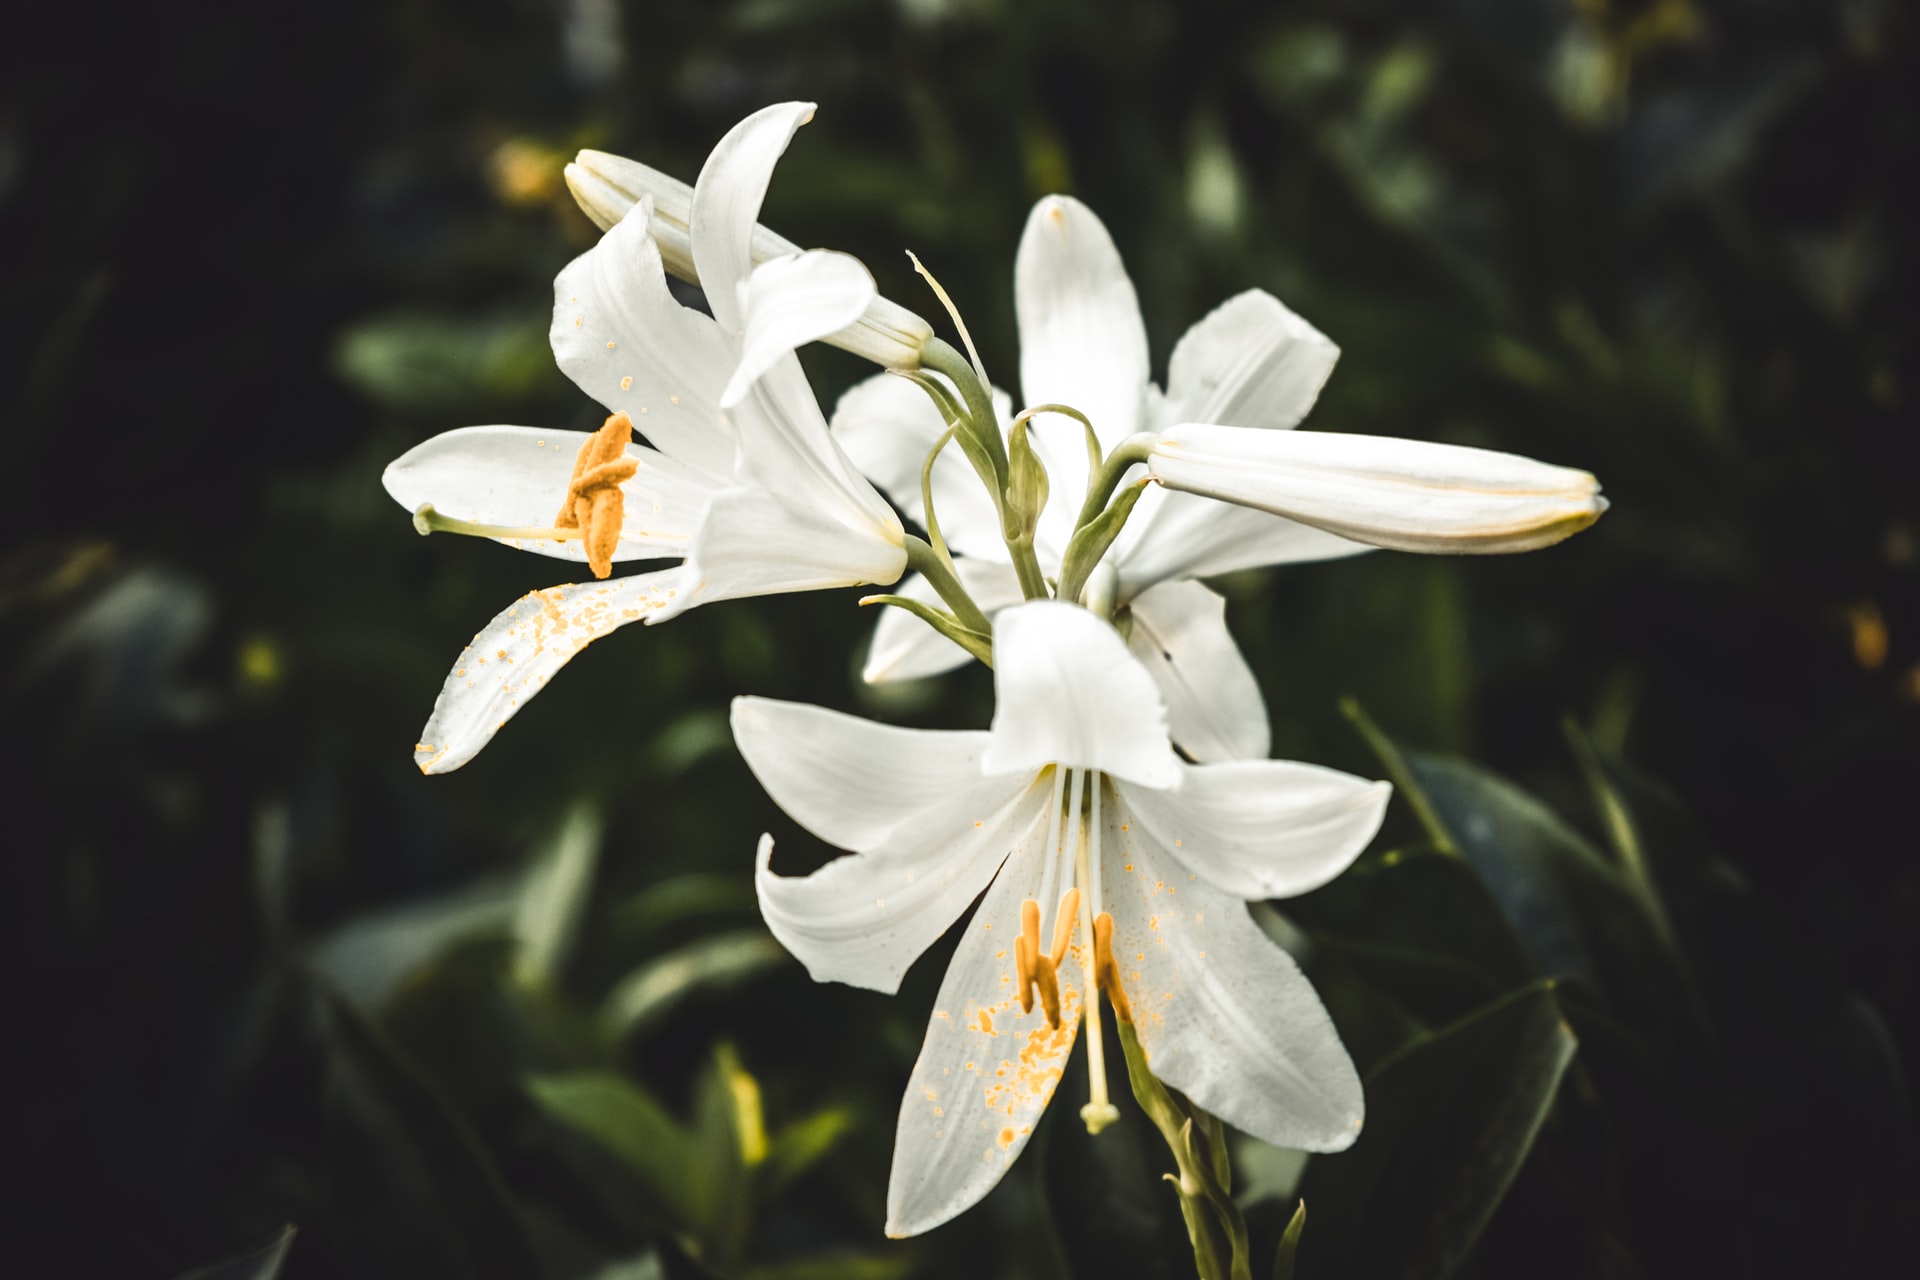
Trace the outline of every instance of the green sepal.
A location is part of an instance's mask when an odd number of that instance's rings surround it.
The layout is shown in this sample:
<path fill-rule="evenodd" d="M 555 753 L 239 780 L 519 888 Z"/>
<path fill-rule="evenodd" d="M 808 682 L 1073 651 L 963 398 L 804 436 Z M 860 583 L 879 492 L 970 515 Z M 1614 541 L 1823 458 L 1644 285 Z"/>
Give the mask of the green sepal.
<path fill-rule="evenodd" d="M 1143 478 L 1123 492 L 1103 511 L 1090 522 L 1083 525 L 1074 533 L 1063 558 L 1058 593 L 1060 599 L 1077 601 L 1089 577 L 1117 537 L 1150 481 Z"/>
<path fill-rule="evenodd" d="M 992 644 L 990 636 L 966 627 L 955 615 L 935 608 L 921 601 L 894 594 L 882 594 L 861 598 L 860 605 L 883 604 L 903 608 L 960 646 L 985 665 L 992 666 Z"/>
<path fill-rule="evenodd" d="M 1305 1201 L 1301 1198 L 1284 1231 L 1277 1250 L 1273 1272 L 1273 1280 L 1293 1280 L 1296 1256 L 1306 1219 Z"/>

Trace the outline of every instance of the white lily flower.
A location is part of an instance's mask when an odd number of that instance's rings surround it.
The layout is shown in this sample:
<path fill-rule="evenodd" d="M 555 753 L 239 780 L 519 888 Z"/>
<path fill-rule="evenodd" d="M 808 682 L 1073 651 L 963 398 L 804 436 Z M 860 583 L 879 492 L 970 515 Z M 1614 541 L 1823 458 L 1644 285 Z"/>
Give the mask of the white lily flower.
<path fill-rule="evenodd" d="M 1277 431 L 1303 419 L 1335 364 L 1338 348 L 1264 290 L 1240 293 L 1193 326 L 1173 350 L 1166 394 L 1151 383 L 1145 327 L 1132 283 L 1107 230 L 1089 208 L 1069 196 L 1038 201 L 1029 217 L 1015 264 L 1015 299 L 1021 346 L 1021 382 L 1027 404 L 1066 403 L 1087 414 L 1106 453 L 1139 432 L 1198 418 Z M 1175 741 L 1196 760 L 1260 759 L 1269 753 L 1270 727 L 1258 686 L 1224 623 L 1224 600 L 1192 579 L 1250 567 L 1344 557 L 1372 548 L 1291 520 L 1154 487 L 1145 492 L 1106 561 L 1116 571 L 1116 602 L 1133 608 L 1132 651 L 1154 672 L 1169 706 Z M 921 390 L 883 375 L 858 385 L 841 398 L 833 418 L 835 434 L 862 469 L 914 519 L 925 522 L 920 485 L 921 464 L 947 426 Z M 966 584 L 987 611 L 1022 599 L 991 501 L 957 449 L 948 449 L 935 464 L 931 484 L 939 522 Z M 1089 484 L 1083 426 L 1068 417 L 1048 414 L 1030 420 L 1034 443 L 1050 475 L 1050 496 L 1036 532 L 1035 550 L 1047 575 L 1055 578 Z M 966 662 L 966 655 L 908 612 L 889 609 L 878 621 L 864 675 L 870 682 L 936 674 Z M 1010 399 L 995 394 L 1003 428 L 1012 418 Z M 901 594 L 931 597 L 919 579 L 909 579 Z"/>
<path fill-rule="evenodd" d="M 993 637 L 998 710 L 988 732 L 937 732 L 891 727 L 801 704 L 737 698 L 731 721 L 743 756 L 775 801 L 818 837 L 854 852 L 801 879 L 773 873 L 770 836 L 762 838 L 755 885 L 768 927 L 816 978 L 894 993 L 906 969 L 983 893 L 941 987 L 900 1114 L 888 1200 L 888 1234 L 910 1236 L 950 1219 L 987 1193 L 1022 1150 L 1054 1090 L 1085 1020 L 1094 1100 L 1082 1115 L 1093 1129 L 1111 1118 L 1095 989 L 1131 1022 L 1157 1076 L 1230 1124 L 1280 1146 L 1329 1152 L 1351 1144 L 1363 1119 L 1361 1084 L 1328 1016 L 1298 966 L 1252 922 L 1245 901 L 1303 893 L 1337 876 L 1375 834 L 1389 786 L 1312 765 L 1268 760 L 1188 765 L 1173 752 L 1157 685 L 1108 623 L 1070 603 L 1037 600 L 1002 611 Z M 1041 933 L 1043 907 L 1055 913 L 1051 931 Z"/>
<path fill-rule="evenodd" d="M 906 566 L 905 534 L 895 514 L 835 443 L 792 349 L 856 317 L 875 293 L 871 275 L 846 255 L 817 252 L 778 257 L 754 267 L 747 247 L 773 165 L 811 106 L 787 104 L 750 115 L 716 146 L 691 197 L 691 252 L 705 267 L 713 318 L 683 306 L 671 295 L 645 200 L 556 278 L 551 344 L 561 369 L 612 413 L 596 434 L 497 426 L 446 432 L 396 460 L 385 473 L 387 488 L 424 527 L 483 534 L 525 550 L 589 563 L 603 579 L 615 560 L 684 556 L 683 566 L 601 583 L 571 584 L 532 593 L 493 618 L 456 661 L 415 752 L 423 772 L 445 772 L 463 764 L 582 647 L 630 621 L 660 622 L 698 604 L 735 597 L 898 580 Z M 631 442 L 635 428 L 651 443 Z"/>
<path fill-rule="evenodd" d="M 633 159 L 586 149 L 565 170 L 566 181 L 582 210 L 604 231 L 616 225 L 643 199 L 651 199 L 656 215 L 650 226 L 668 273 L 691 283 L 704 283 L 693 250 L 690 229 L 695 188 Z M 903 306 L 875 294 L 851 320 L 819 338 L 888 367 L 918 367 L 922 347 L 934 334 L 929 322 Z M 800 254 L 798 246 L 764 227 L 755 225 L 750 244 L 750 258 L 756 264 Z M 792 104 L 805 107 L 810 118 L 812 104 Z"/>

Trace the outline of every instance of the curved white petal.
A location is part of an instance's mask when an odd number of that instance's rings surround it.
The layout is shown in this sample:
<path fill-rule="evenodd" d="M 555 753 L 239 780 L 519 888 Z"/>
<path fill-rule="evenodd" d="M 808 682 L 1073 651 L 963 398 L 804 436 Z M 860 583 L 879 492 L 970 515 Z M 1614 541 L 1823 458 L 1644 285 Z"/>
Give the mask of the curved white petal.
<path fill-rule="evenodd" d="M 1350 865 L 1379 829 L 1391 790 L 1389 783 L 1371 781 L 1317 765 L 1288 761 L 1244 760 L 1194 766 L 1181 763 L 1182 783 L 1175 789 L 1155 790 L 1121 781 L 1116 784 L 1139 825 L 1180 863 L 1217 887 L 1247 900 L 1294 896 L 1322 886 Z"/>
<path fill-rule="evenodd" d="M 878 293 L 872 275 L 859 260 L 842 253 L 818 250 L 767 261 L 754 269 L 743 290 L 744 330 L 740 361 L 720 399 L 721 408 L 731 408 L 743 398 L 748 387 L 784 355 L 855 322 Z"/>
<path fill-rule="evenodd" d="M 698 275 L 717 322 L 729 333 L 738 334 L 746 328 L 737 287 L 747 280 L 753 265 L 752 246 L 759 213 L 774 167 L 798 128 L 812 118 L 815 108 L 811 103 L 793 102 L 770 105 L 748 116 L 727 132 L 709 155 L 695 184 L 690 219 L 691 250 Z"/>
<path fill-rule="evenodd" d="M 1088 415 L 1106 450 L 1138 429 L 1149 371 L 1146 335 L 1135 292 L 1108 231 L 1090 209 L 1072 197 L 1055 195 L 1041 199 L 1031 211 L 1015 261 L 1015 297 L 1021 356 L 1021 389 L 1027 406 L 1062 402 Z"/>
<path fill-rule="evenodd" d="M 411 512 L 428 503 L 444 515 L 478 523 L 519 528 L 550 528 L 568 489 L 575 457 L 590 434 L 491 424 L 446 431 L 416 446 L 389 465 L 381 480 L 392 497 Z M 710 478 L 644 446 L 629 444 L 626 455 L 640 462 L 640 470 L 622 486 L 626 513 L 612 558 L 616 561 L 684 555 L 716 486 Z M 575 562 L 587 559 L 581 541 L 532 538 L 492 539 L 514 548 Z"/>
<path fill-rule="evenodd" d="M 620 627 L 653 616 L 673 603 L 684 587 L 681 568 L 533 591 L 493 618 L 465 648 L 449 674 L 415 749 L 415 762 L 424 774 L 446 773 L 465 764 L 582 648 Z"/>
<path fill-rule="evenodd" d="M 1169 366 L 1166 410 L 1168 422 L 1206 422 L 1253 428 L 1281 429 L 1294 427 L 1308 412 L 1338 359 L 1338 347 L 1263 289 L 1252 289 L 1231 298 L 1190 328 L 1175 347 Z"/>
<path fill-rule="evenodd" d="M 1392 438 L 1317 432 L 1282 432 L 1201 424 L 1180 424 L 1161 434 L 1150 459 L 1150 471 L 1167 486 L 1271 512 L 1373 545 L 1418 552 L 1502 553 L 1530 550 L 1557 542 L 1590 525 L 1607 508 L 1592 474 L 1488 450 Z"/>
<path fill-rule="evenodd" d="M 693 194 L 692 186 L 632 159 L 585 149 L 565 169 L 565 179 L 581 208 L 603 231 L 612 227 L 643 197 L 655 202 L 655 217 L 649 226 L 668 272 L 677 277 L 698 284 L 689 231 Z M 931 327 L 922 317 L 889 300 L 876 297 L 855 322 L 823 339 L 884 366 L 903 367 L 918 365 L 921 348 L 933 336 Z M 798 247 L 764 226 L 753 227 L 750 256 L 755 264 L 800 252 Z"/>
<path fill-rule="evenodd" d="M 713 497 L 686 563 L 690 578 L 696 584 L 687 604 L 762 595 L 898 581 L 907 564 L 898 523 L 847 524 L 833 518 L 834 513 L 800 493 L 756 487 L 734 487 Z"/>
<path fill-rule="evenodd" d="M 1032 601 L 1003 610 L 996 620 L 994 641 L 996 709 L 981 767 L 992 775 L 1036 769 L 1050 763 L 1101 770 L 1154 788 L 1178 785 L 1177 761 L 1169 743 L 1165 706 L 1150 674 L 1128 653 L 1126 643 L 1108 623 L 1077 605 L 1056 601 Z"/>
<path fill-rule="evenodd" d="M 1265 760 L 1270 748 L 1270 727 L 1262 692 L 1225 623 L 1225 599 L 1195 581 L 1161 583 L 1133 599 L 1129 649 L 1151 674 L 1166 702 L 1171 739 L 1197 761 Z"/>
<path fill-rule="evenodd" d="M 733 428 L 718 407 L 718 397 L 737 361 L 735 345 L 707 317 L 680 304 L 668 291 L 659 252 L 648 230 L 651 209 L 644 201 L 589 250 L 564 268 L 555 280 L 555 304 L 549 339 L 558 365 L 581 389 L 610 410 L 626 410 L 642 435 L 668 456 L 723 480 L 731 475 L 736 455 Z"/>
<path fill-rule="evenodd" d="M 832 434 L 863 474 L 879 486 L 913 520 L 926 527 L 920 479 L 926 456 L 944 433 L 947 425 L 925 392 L 902 377 L 880 373 L 854 386 L 840 398 L 832 418 Z M 950 443 L 936 462 L 930 480 L 939 524 L 951 549 L 963 556 L 1004 561 L 1008 556 L 991 496 L 957 444 Z M 993 393 L 994 408 L 1002 424 L 1011 416 L 1010 399 L 998 388 Z"/>
<path fill-rule="evenodd" d="M 1027 780 L 995 779 L 979 782 L 924 811 L 866 851 L 843 856 L 805 877 L 783 877 L 770 870 L 772 837 L 762 837 L 756 871 L 756 889 L 761 912 L 774 936 L 821 982 L 835 981 L 892 994 L 915 959 L 936 941 L 981 893 L 1026 832 L 1039 827 L 1048 796 Z"/>
<path fill-rule="evenodd" d="M 1048 807 L 1043 796 L 1026 831 L 963 933 L 936 1000 L 921 1053 L 913 1069 L 900 1112 L 888 1192 L 886 1233 L 895 1238 L 923 1233 L 972 1206 L 996 1184 L 1024 1148 L 1067 1065 L 1081 1020 L 1085 940 L 1076 934 L 1071 954 L 1059 971 L 1063 1013 L 1060 1029 L 1050 1027 L 1037 1000 L 1031 1013 L 1021 1013 L 1012 944 L 1019 931 L 1021 901 L 1039 896 L 1052 824 L 1044 820 Z M 1042 929 L 1051 930 L 1053 904 L 1047 905 Z"/>
<path fill-rule="evenodd" d="M 1189 874 L 1144 831 L 1122 801 L 1109 807 L 1103 844 L 1105 906 L 1114 918 L 1114 953 L 1143 1048 L 1155 1074 L 1233 1127 L 1281 1147 L 1318 1151 L 1342 1150 L 1358 1136 L 1364 1113 L 1363 1091 L 1350 1059 L 1318 997 L 1291 958 L 1256 927 L 1242 901 Z"/>
<path fill-rule="evenodd" d="M 882 608 L 862 671 L 863 680 L 874 683 L 930 677 L 957 668 L 971 660 L 969 653 L 903 608 Z M 1024 599 L 1016 574 L 1010 565 L 963 557 L 954 560 L 956 572 L 971 598 L 990 617 Z M 939 607 L 946 607 L 929 582 L 921 575 L 912 575 L 898 586 L 897 593 Z"/>
<path fill-rule="evenodd" d="M 1235 506 L 1189 493 L 1173 492 L 1157 486 L 1142 495 L 1113 552 L 1123 597 L 1164 581 L 1217 575 L 1250 568 L 1342 558 L 1377 549 L 1334 533 L 1250 507 Z"/>
<path fill-rule="evenodd" d="M 861 850 L 873 847 L 904 821 L 983 779 L 978 763 L 988 735 L 980 731 L 930 731 L 888 725 L 810 705 L 755 697 L 736 697 L 732 703 L 731 723 L 737 745 L 760 784 L 781 808 L 819 838 L 844 849 Z"/>

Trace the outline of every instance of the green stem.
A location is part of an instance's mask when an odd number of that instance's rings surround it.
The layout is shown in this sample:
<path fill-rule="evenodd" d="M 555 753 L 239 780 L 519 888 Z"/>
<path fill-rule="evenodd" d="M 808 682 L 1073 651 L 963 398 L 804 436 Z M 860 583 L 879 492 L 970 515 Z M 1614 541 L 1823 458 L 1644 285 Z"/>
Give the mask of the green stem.
<path fill-rule="evenodd" d="M 1106 459 L 1097 474 L 1091 477 L 1085 501 L 1075 524 L 1076 529 L 1082 528 L 1099 516 L 1130 467 L 1148 461 L 1156 438 L 1153 434 L 1142 432 L 1131 436 L 1120 443 Z"/>
<path fill-rule="evenodd" d="M 943 557 L 926 541 L 908 533 L 904 542 L 909 567 L 923 575 L 966 628 L 986 636 L 991 636 L 991 622 L 966 591 L 949 561 Z"/>
<path fill-rule="evenodd" d="M 999 488 L 1004 492 L 1007 470 L 1007 457 L 989 391 L 968 359 L 951 345 L 936 337 L 926 343 L 921 352 L 922 365 L 946 376 L 959 392 L 965 403 L 970 431 L 992 459 Z"/>
<path fill-rule="evenodd" d="M 1024 598 L 1028 600 L 1047 599 L 1052 596 L 1030 538 L 1008 537 L 1006 541 Z"/>
<path fill-rule="evenodd" d="M 1464 858 L 1464 851 L 1433 805 L 1425 790 L 1414 777 L 1410 766 L 1397 746 L 1372 720 L 1356 700 L 1350 697 L 1341 699 L 1340 710 L 1357 728 L 1381 761 L 1398 791 L 1411 805 L 1433 844 L 1441 853 L 1457 858 Z"/>

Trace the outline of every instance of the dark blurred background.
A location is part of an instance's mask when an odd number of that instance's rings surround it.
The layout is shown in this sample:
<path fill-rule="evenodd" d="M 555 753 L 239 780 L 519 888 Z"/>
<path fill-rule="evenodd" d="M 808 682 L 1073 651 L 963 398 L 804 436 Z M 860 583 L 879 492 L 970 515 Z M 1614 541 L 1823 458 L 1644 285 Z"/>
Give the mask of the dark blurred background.
<path fill-rule="evenodd" d="M 757 834 L 774 830 L 790 867 L 829 856 L 771 808 L 733 751 L 723 716 L 733 693 L 800 698 L 921 725 L 984 725 L 987 673 L 879 693 L 856 682 L 868 617 L 850 592 L 728 603 L 596 645 L 460 774 L 423 780 L 408 757 L 447 667 L 471 633 L 518 594 L 566 579 L 560 565 L 471 540 L 419 538 L 377 482 L 385 462 L 434 432 L 481 421 L 591 427 L 600 413 L 554 369 L 545 343 L 552 275 L 594 238 L 559 177 L 577 147 L 629 153 L 688 179 L 734 120 L 775 99 L 820 103 L 777 173 L 764 218 L 789 238 L 862 256 L 889 295 L 934 315 L 901 250 L 913 248 L 954 293 L 998 382 L 1016 382 L 1011 256 L 1033 199 L 1072 191 L 1105 218 L 1138 284 L 1160 376 L 1179 333 L 1232 292 L 1264 286 L 1339 342 L 1345 354 L 1308 426 L 1480 444 L 1594 470 L 1614 505 L 1595 529 L 1545 554 L 1463 561 L 1382 555 L 1228 579 L 1230 620 L 1269 693 L 1277 755 L 1381 772 L 1338 703 L 1349 694 L 1399 743 L 1474 758 L 1602 834 L 1564 730 L 1664 787 L 1788 978 L 1752 987 L 1743 1015 L 1778 1038 L 1690 1078 L 1702 1098 L 1763 1100 L 1703 1138 L 1684 1089 L 1598 1087 L 1613 1136 L 1587 1142 L 1561 1113 L 1465 1268 L 1482 1275 L 1766 1274 L 1857 1269 L 1919 1206 L 1908 1134 L 1920 934 L 1920 448 L 1915 439 L 1916 18 L 1893 0 L 1366 0 L 1289 4 L 1123 0 L 390 0 L 304 11 L 256 5 L 45 7 L 0 50 L 0 510 L 0 714 L 12 967 L 14 1274 L 170 1277 L 298 1227 L 285 1276 L 1056 1275 L 1101 1251 L 1060 1221 L 1076 1156 L 1042 1145 L 983 1207 L 923 1242 L 888 1246 L 879 1230 L 894 1111 L 947 948 L 923 961 L 898 999 L 814 985 L 760 931 L 747 875 Z M 825 349 L 806 356 L 824 406 L 867 369 Z M 656 1139 L 613 1155 L 589 1139 L 599 1115 Z M 1806 1015 L 1801 980 L 1844 1001 L 1846 1031 Z M 1247 1153 L 1242 1185 L 1298 1176 L 1270 1153 Z M 1159 1205 L 1153 1151 L 1135 1195 Z M 1135 1252 L 1102 1273 L 1159 1274 Z"/>

